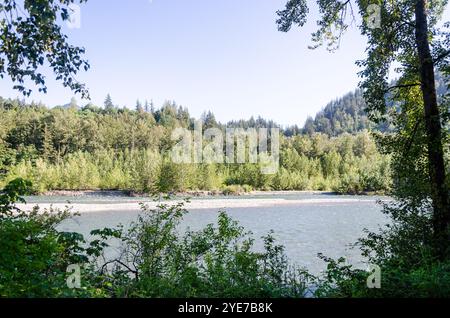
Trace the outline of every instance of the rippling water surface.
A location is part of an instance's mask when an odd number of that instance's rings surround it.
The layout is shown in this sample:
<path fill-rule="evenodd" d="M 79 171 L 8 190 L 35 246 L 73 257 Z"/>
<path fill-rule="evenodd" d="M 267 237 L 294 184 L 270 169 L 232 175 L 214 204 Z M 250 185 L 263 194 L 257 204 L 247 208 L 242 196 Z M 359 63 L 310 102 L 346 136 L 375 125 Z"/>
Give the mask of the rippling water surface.
<path fill-rule="evenodd" d="M 285 246 L 287 255 L 291 261 L 317 274 L 325 268 L 325 264 L 317 257 L 318 252 L 334 258 L 345 256 L 349 262 L 358 266 L 365 266 L 358 250 L 350 248 L 350 245 L 363 235 L 363 229 L 376 230 L 388 222 L 381 210 L 378 200 L 389 200 L 385 197 L 353 196 L 339 196 L 327 194 L 287 193 L 283 194 L 270 194 L 235 197 L 194 198 L 188 206 L 189 211 L 180 226 L 180 231 L 189 228 L 197 230 L 210 223 L 216 223 L 218 210 L 224 210 L 248 230 L 252 231 L 256 240 L 255 247 L 259 250 L 262 246 L 262 242 L 259 238 L 273 229 L 278 242 Z M 75 211 L 81 211 L 81 215 L 60 225 L 62 230 L 79 232 L 87 236 L 92 229 L 115 226 L 120 223 L 126 225 L 135 220 L 139 212 L 138 202 L 150 201 L 148 198 L 108 197 L 82 196 L 84 197 L 31 197 L 26 200 L 31 204 L 38 204 L 44 207 L 51 203 L 58 207 L 69 205 L 73 206 Z"/>

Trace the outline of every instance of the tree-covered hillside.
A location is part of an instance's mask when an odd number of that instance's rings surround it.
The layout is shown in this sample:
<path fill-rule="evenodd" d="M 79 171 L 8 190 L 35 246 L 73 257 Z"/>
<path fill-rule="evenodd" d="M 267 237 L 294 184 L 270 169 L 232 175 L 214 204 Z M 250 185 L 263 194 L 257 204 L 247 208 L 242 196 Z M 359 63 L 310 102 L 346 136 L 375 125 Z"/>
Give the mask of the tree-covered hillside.
<path fill-rule="evenodd" d="M 310 116 L 307 120 L 304 127 L 304 133 L 311 134 L 315 132 L 321 132 L 329 135 L 336 136 L 345 132 L 350 133 L 355 133 L 362 130 L 371 128 L 372 126 L 364 110 L 365 108 L 365 104 L 361 90 L 356 90 L 356 91 L 349 93 L 338 99 L 327 104 L 324 109 L 317 114 L 314 119 Z"/>
<path fill-rule="evenodd" d="M 321 111 L 316 114 L 315 118 L 309 117 L 304 125 L 303 132 L 307 134 L 311 134 L 317 132 L 323 133 L 332 136 L 337 136 L 343 133 L 355 134 L 364 130 L 375 130 L 383 132 L 387 132 L 393 129 L 392 123 L 387 122 L 383 122 L 376 124 L 367 117 L 366 106 L 361 89 L 356 89 L 355 91 L 348 93 L 341 97 L 327 104 Z M 442 75 L 438 73 L 436 81 L 437 92 L 439 96 L 443 96 L 447 91 L 447 84 Z M 392 102 L 389 107 L 393 107 Z"/>

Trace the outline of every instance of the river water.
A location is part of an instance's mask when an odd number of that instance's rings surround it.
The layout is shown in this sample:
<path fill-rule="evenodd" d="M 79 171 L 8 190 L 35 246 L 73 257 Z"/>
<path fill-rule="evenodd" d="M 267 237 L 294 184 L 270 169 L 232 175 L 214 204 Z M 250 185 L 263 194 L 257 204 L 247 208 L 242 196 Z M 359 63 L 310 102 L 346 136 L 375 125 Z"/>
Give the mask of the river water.
<path fill-rule="evenodd" d="M 363 234 L 364 228 L 375 232 L 389 221 L 381 211 L 380 201 L 388 201 L 388 197 L 360 196 L 338 196 L 330 194 L 298 193 L 273 193 L 269 194 L 234 197 L 211 197 L 193 198 L 187 206 L 189 212 L 184 218 L 178 231 L 182 232 L 187 228 L 198 230 L 210 223 L 216 223 L 219 210 L 224 210 L 234 219 L 251 232 L 255 239 L 255 249 L 262 249 L 261 237 L 273 230 L 278 243 L 284 245 L 286 254 L 291 262 L 316 274 L 325 269 L 325 263 L 317 257 L 318 252 L 333 258 L 346 257 L 348 262 L 362 268 L 366 266 L 357 248 L 350 248 Z M 135 198 L 111 196 L 53 197 L 29 197 L 27 207 L 37 204 L 43 208 L 48 208 L 51 203 L 56 208 L 73 207 L 73 211 L 79 211 L 81 215 L 66 221 L 60 226 L 61 230 L 78 232 L 88 237 L 91 230 L 106 227 L 113 227 L 119 224 L 127 225 L 134 221 L 140 212 L 139 203 L 146 202 L 151 205 L 157 205 L 146 198 Z"/>

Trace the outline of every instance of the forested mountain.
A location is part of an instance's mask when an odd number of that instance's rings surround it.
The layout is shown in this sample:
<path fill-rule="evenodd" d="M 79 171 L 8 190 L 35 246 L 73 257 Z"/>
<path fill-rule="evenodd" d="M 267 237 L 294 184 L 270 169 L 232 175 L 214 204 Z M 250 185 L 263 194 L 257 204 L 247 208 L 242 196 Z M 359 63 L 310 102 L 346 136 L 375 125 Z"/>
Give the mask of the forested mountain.
<path fill-rule="evenodd" d="M 303 131 L 307 134 L 311 134 L 315 132 L 319 132 L 327 134 L 327 135 L 336 136 L 345 132 L 354 134 L 356 132 L 371 128 L 371 125 L 365 111 L 365 104 L 361 90 L 356 90 L 353 92 L 349 93 L 338 99 L 327 104 L 324 109 L 317 114 L 314 119 L 310 116 L 306 122 Z"/>
<path fill-rule="evenodd" d="M 348 93 L 342 97 L 335 100 L 327 104 L 324 109 L 317 113 L 314 119 L 310 116 L 306 121 L 302 132 L 310 135 L 318 132 L 326 134 L 330 136 L 337 136 L 343 133 L 347 133 L 354 134 L 361 131 L 371 129 L 383 132 L 389 131 L 392 128 L 389 123 L 385 123 L 375 124 L 370 121 L 365 111 L 366 106 L 361 89 L 356 89 L 355 91 Z M 447 91 L 447 84 L 443 76 L 437 73 L 436 82 L 437 94 L 442 97 Z"/>

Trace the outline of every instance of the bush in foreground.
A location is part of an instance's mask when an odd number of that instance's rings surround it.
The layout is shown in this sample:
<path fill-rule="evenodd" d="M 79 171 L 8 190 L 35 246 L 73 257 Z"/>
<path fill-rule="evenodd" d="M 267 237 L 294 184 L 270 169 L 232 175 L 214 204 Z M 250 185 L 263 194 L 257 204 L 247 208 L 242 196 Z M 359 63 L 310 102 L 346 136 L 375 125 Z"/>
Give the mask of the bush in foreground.
<path fill-rule="evenodd" d="M 254 240 L 240 226 L 223 212 L 219 214 L 217 226 L 209 225 L 197 232 L 188 230 L 184 235 L 177 235 L 177 226 L 186 212 L 182 203 L 173 205 L 160 204 L 154 211 L 142 204 L 142 213 L 126 232 L 121 226 L 115 229 L 92 230 L 93 240 L 87 243 L 81 234 L 61 232 L 56 229 L 57 225 L 71 216 L 70 211 L 40 211 L 37 207 L 28 213 L 16 209 L 13 204 L 31 185 L 17 178 L 5 189 L 0 198 L 0 296 L 5 297 L 301 297 L 305 295 L 310 277 L 306 272 L 289 266 L 282 246 L 276 245 L 272 235 L 264 236 L 264 250 L 256 253 L 253 247 Z M 73 263 L 81 267 L 81 288 L 70 289 L 67 284 L 67 267 Z M 117 258 L 107 260 L 105 252 L 111 240 L 120 240 L 122 248 Z"/>

